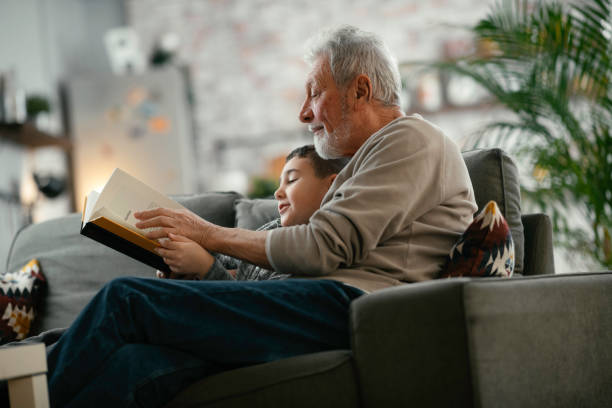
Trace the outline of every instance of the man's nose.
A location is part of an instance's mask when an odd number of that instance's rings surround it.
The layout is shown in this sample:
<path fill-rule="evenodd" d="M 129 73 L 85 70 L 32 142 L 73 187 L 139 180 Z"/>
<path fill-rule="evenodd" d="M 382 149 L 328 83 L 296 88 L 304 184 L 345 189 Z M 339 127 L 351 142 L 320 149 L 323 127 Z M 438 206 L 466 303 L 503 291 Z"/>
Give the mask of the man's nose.
<path fill-rule="evenodd" d="M 314 117 L 313 111 L 312 110 L 309 105 L 308 101 L 305 101 L 300 111 L 299 116 L 300 121 L 304 123 L 309 123 L 313 121 Z"/>

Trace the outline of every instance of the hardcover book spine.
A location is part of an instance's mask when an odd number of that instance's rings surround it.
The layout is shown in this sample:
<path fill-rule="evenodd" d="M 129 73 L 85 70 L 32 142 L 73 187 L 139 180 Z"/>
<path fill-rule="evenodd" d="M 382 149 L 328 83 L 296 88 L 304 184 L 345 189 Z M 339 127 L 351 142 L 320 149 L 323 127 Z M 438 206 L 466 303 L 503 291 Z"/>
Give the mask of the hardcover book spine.
<path fill-rule="evenodd" d="M 151 267 L 165 272 L 170 273 L 170 268 L 163 261 L 162 257 L 127 240 L 118 236 L 91 222 L 89 222 L 82 226 L 80 233 L 123 254 L 142 262 Z"/>

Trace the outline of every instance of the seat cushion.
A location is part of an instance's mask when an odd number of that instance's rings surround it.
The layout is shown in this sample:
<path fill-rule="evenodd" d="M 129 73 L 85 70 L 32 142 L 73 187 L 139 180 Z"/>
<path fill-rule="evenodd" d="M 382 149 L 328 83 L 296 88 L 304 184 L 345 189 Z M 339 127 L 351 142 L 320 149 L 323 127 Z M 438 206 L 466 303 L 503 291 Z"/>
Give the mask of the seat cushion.
<path fill-rule="evenodd" d="M 239 407 L 290 407 L 294 408 L 323 406 L 334 407 L 356 407 L 360 406 L 351 353 L 347 350 L 337 350 L 304 355 L 224 372 L 220 374 L 202 379 L 188 387 L 171 401 L 165 408 L 210 407 L 222 408 Z"/>
<path fill-rule="evenodd" d="M 469 172 L 473 187 L 478 208 L 482 209 L 490 201 L 496 201 L 510 228 L 514 244 L 515 256 L 515 262 L 514 273 L 523 274 L 524 250 L 524 232 L 521 215 L 520 181 L 517 167 L 511 158 L 501 149 L 494 148 L 492 149 L 481 149 L 463 152 L 463 156 Z"/>

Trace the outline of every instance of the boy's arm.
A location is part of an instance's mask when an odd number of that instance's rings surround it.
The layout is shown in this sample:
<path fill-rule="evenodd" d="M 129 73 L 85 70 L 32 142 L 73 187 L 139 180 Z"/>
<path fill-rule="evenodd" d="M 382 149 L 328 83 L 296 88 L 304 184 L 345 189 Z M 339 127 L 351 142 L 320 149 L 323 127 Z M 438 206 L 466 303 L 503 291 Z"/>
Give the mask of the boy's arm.
<path fill-rule="evenodd" d="M 220 263 L 223 267 L 224 268 L 228 270 L 237 269 L 239 266 L 241 261 L 238 259 L 224 254 L 218 253 L 213 253 L 213 255 Z"/>
<path fill-rule="evenodd" d="M 215 262 L 218 262 L 210 253 L 195 242 L 183 236 L 172 234 L 167 235 L 169 239 L 160 241 L 161 247 L 156 249 L 156 252 L 163 257 L 163 261 L 168 265 L 174 277 L 180 279 L 184 277 L 196 277 L 201 279 L 208 273 Z"/>
<path fill-rule="evenodd" d="M 215 258 L 215 260 L 212 265 L 208 271 L 201 279 L 204 280 L 236 280 L 232 273 L 225 268 L 219 259 Z"/>

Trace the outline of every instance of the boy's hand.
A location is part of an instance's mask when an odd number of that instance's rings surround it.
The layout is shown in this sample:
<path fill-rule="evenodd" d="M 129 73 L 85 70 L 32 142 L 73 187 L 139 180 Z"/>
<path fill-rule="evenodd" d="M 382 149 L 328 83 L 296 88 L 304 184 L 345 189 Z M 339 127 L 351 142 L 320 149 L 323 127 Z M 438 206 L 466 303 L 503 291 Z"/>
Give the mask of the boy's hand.
<path fill-rule="evenodd" d="M 172 273 L 168 278 L 181 279 L 201 279 L 208 271 L 215 260 L 210 253 L 204 249 L 197 243 L 183 236 L 170 233 L 167 240 L 161 240 L 160 244 L 162 248 L 157 248 L 156 252 L 163 257 L 164 262 L 169 266 Z"/>

